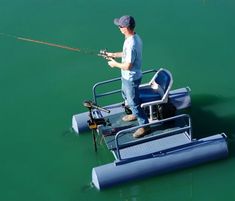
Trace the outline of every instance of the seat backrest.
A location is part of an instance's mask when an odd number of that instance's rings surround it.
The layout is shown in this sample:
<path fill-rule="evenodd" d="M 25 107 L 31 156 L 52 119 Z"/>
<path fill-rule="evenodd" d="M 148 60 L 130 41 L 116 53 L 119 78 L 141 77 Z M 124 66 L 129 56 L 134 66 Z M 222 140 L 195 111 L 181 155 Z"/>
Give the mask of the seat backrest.
<path fill-rule="evenodd" d="M 158 73 L 155 79 L 155 82 L 159 84 L 163 90 L 164 92 L 164 94 L 167 90 L 170 84 L 171 84 L 172 78 L 171 74 L 169 74 L 169 72 L 164 69 L 161 69 Z"/>

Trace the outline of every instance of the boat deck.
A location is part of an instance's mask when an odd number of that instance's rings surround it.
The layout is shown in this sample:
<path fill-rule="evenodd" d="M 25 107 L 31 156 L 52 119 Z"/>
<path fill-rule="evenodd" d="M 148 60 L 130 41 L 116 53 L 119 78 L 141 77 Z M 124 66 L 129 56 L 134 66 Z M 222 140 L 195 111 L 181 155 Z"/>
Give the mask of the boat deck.
<path fill-rule="evenodd" d="M 124 148 L 120 150 L 120 154 L 122 159 L 132 158 L 133 157 L 137 157 L 141 155 L 145 155 L 162 151 L 162 150 L 166 150 L 177 146 L 183 145 L 190 142 L 189 138 L 184 134 L 186 133 L 181 133 L 176 135 L 167 137 L 160 139 L 155 140 L 146 142 L 136 145 Z"/>
<path fill-rule="evenodd" d="M 128 122 L 123 122 L 121 118 L 126 114 L 122 113 L 110 116 L 109 119 L 111 126 L 102 127 L 101 132 L 103 136 L 105 142 L 107 146 L 113 153 L 116 158 L 126 159 L 155 153 L 170 149 L 189 143 L 191 140 L 190 132 L 188 130 L 191 128 L 189 124 L 185 119 L 185 115 L 184 118 L 173 118 L 173 120 L 167 121 L 163 120 L 163 122 L 157 121 L 150 123 L 151 133 L 141 138 L 137 139 L 132 136 L 136 129 L 132 127 L 138 127 L 138 121 Z"/>

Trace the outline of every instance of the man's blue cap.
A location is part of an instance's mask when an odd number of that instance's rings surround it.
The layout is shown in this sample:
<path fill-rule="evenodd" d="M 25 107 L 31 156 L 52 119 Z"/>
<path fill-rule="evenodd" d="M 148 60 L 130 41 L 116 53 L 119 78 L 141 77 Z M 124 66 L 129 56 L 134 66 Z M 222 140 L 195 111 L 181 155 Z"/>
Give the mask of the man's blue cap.
<path fill-rule="evenodd" d="M 125 16 L 120 17 L 122 18 L 115 18 L 114 20 L 114 24 L 120 27 L 122 27 L 135 28 L 135 21 L 133 17 L 132 16 L 125 15 Z"/>

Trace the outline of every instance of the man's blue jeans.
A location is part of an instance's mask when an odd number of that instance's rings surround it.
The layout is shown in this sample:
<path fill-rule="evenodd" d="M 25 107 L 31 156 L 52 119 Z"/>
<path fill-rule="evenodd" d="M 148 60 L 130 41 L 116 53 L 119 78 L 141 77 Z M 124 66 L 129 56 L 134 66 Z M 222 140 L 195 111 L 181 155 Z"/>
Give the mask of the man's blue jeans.
<path fill-rule="evenodd" d="M 139 91 L 139 86 L 141 82 L 141 78 L 137 80 L 132 81 L 126 80 L 123 77 L 122 80 L 122 95 L 125 101 L 126 99 L 127 103 L 131 110 L 133 115 L 135 115 L 137 118 L 139 125 L 142 125 L 148 123 L 148 119 L 142 108 L 140 106 Z"/>

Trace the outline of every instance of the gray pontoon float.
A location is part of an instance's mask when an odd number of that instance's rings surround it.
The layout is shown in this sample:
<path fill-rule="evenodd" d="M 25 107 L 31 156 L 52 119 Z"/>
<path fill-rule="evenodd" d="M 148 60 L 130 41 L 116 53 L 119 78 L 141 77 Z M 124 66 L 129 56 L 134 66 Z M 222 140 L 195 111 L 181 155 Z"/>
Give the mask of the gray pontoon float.
<path fill-rule="evenodd" d="M 190 88 L 188 87 L 172 90 L 173 79 L 171 73 L 165 69 L 153 70 L 144 72 L 143 74 L 154 73 L 152 79 L 147 83 L 140 86 L 141 107 L 146 111 L 150 121 L 149 125 L 151 128 L 151 133 L 139 139 L 134 139 L 132 136 L 133 132 L 140 127 L 136 121 L 132 122 L 124 122 L 120 119 L 128 112 L 122 102 L 102 107 L 98 106 L 97 99 L 106 96 L 110 96 L 116 93 L 120 93 L 120 89 L 97 94 L 97 89 L 101 86 L 106 86 L 115 82 L 120 81 L 120 77 L 95 84 L 93 88 L 93 101 L 85 101 L 84 106 L 88 108 L 88 112 L 77 114 L 72 117 L 72 126 L 74 130 L 78 134 L 91 129 L 93 133 L 93 138 L 95 143 L 95 131 L 103 138 L 109 150 L 113 153 L 115 160 L 111 163 L 92 168 L 92 181 L 96 188 L 100 190 L 111 186 L 136 179 L 143 178 L 148 176 L 157 175 L 176 170 L 219 159 L 225 158 L 228 154 L 227 138 L 225 133 L 216 134 L 202 139 L 193 139 L 191 130 L 192 130 L 190 117 L 186 114 L 178 114 L 178 110 L 188 108 L 191 104 L 190 95 Z"/>

